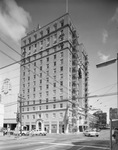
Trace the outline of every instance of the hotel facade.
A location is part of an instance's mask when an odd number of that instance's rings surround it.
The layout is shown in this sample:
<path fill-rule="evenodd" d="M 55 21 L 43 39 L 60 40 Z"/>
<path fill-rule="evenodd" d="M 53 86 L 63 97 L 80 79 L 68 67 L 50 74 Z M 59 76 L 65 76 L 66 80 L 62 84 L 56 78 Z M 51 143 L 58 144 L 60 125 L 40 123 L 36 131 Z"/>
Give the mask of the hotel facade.
<path fill-rule="evenodd" d="M 78 38 L 79 37 L 76 30 L 71 21 L 69 14 L 66 14 L 46 25 L 40 28 L 39 26 L 34 30 L 27 34 L 21 41 L 21 54 L 20 77 L 20 82 L 19 111 L 21 115 L 21 122 L 23 126 L 27 126 L 28 130 L 36 129 L 45 130 L 49 133 L 66 133 L 71 132 L 76 125 L 81 131 L 87 125 L 88 103 L 87 95 L 88 93 L 88 56 L 83 45 L 79 43 Z"/>

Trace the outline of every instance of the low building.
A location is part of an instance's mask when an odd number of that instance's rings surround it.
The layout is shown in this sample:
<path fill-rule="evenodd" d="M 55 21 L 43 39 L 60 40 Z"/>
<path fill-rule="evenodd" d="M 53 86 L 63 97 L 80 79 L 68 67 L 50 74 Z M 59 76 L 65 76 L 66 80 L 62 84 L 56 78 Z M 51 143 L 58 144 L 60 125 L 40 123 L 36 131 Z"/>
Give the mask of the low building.
<path fill-rule="evenodd" d="M 4 122 L 4 105 L 0 103 L 0 130 L 3 126 Z"/>
<path fill-rule="evenodd" d="M 107 124 L 107 113 L 100 111 L 98 111 L 93 114 L 93 115 L 97 117 L 98 117 L 99 121 L 98 119 L 98 124 L 99 128 L 102 128 L 100 129 L 105 128 L 106 128 Z"/>
<path fill-rule="evenodd" d="M 0 69 L 0 84 L 1 82 L 0 86 L 1 98 L 1 103 L 4 104 L 4 120 L 3 127 L 8 128 L 8 127 L 12 130 L 14 130 L 16 126 L 17 122 L 16 120 L 17 112 L 17 107 L 18 101 L 17 103 L 19 90 L 20 76 L 20 65 L 18 64 L 12 64 L 14 65 L 9 65 L 9 66 L 2 69 Z"/>
<path fill-rule="evenodd" d="M 88 116 L 89 128 L 98 128 L 98 124 L 99 118 L 96 116 L 89 113 Z"/>

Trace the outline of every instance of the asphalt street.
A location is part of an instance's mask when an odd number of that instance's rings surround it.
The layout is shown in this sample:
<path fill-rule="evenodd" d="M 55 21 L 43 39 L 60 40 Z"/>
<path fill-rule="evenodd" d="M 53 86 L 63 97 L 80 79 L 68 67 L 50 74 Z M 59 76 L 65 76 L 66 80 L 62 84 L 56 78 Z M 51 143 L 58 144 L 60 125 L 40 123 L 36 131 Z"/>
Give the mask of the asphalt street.
<path fill-rule="evenodd" d="M 101 131 L 100 136 L 98 137 L 85 137 L 82 133 L 76 134 L 47 134 L 47 136 L 32 136 L 34 137 L 28 136 L 18 137 L 10 136 L 0 137 L 0 150 L 49 150 L 47 149 L 56 150 L 109 150 L 109 131 Z"/>

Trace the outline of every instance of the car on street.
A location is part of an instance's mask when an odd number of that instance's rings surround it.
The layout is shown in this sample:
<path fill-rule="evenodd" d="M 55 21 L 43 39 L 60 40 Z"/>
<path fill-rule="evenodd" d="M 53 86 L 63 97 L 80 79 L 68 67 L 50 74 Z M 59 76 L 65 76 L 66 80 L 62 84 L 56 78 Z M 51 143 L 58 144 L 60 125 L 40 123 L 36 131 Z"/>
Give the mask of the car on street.
<path fill-rule="evenodd" d="M 36 130 L 32 130 L 31 133 L 33 135 L 39 135 L 46 136 L 47 132 L 46 131 L 38 130 L 34 129 Z"/>
<path fill-rule="evenodd" d="M 82 133 L 86 136 L 90 136 L 88 137 L 93 136 L 94 136 L 98 137 L 100 133 L 101 132 L 96 129 L 88 129 L 86 130 Z"/>

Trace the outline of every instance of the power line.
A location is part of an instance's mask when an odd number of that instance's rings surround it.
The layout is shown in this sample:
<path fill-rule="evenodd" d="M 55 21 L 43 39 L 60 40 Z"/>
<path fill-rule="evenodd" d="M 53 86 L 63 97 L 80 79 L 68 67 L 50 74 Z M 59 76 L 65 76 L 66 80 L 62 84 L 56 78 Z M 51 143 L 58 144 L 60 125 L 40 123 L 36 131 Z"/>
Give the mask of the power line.
<path fill-rule="evenodd" d="M 11 49 L 15 52 L 22 57 L 22 55 L 15 50 L 15 49 L 10 46 L 4 41 L 0 38 L 0 42 L 1 41 Z M 16 62 L 17 61 L 2 51 L 0 52 L 2 53 L 10 58 Z M 49 77 L 51 77 L 50 74 Z M 66 89 L 68 89 L 67 86 Z M 39 70 L 42 71 L 43 71 L 43 70 Z M 56 79 L 55 81 L 57 82 Z M 60 43 L 59 42 L 59 44 L 60 44 Z M 18 62 L 19 62 L 19 61 L 18 60 Z M 44 72 L 45 72 L 46 71 L 44 71 Z M 53 77 L 52 76 L 52 78 L 53 78 Z M 58 83 L 59 83 L 59 82 L 58 81 Z M 63 85 L 63 87 L 64 87 L 64 86 Z"/>

